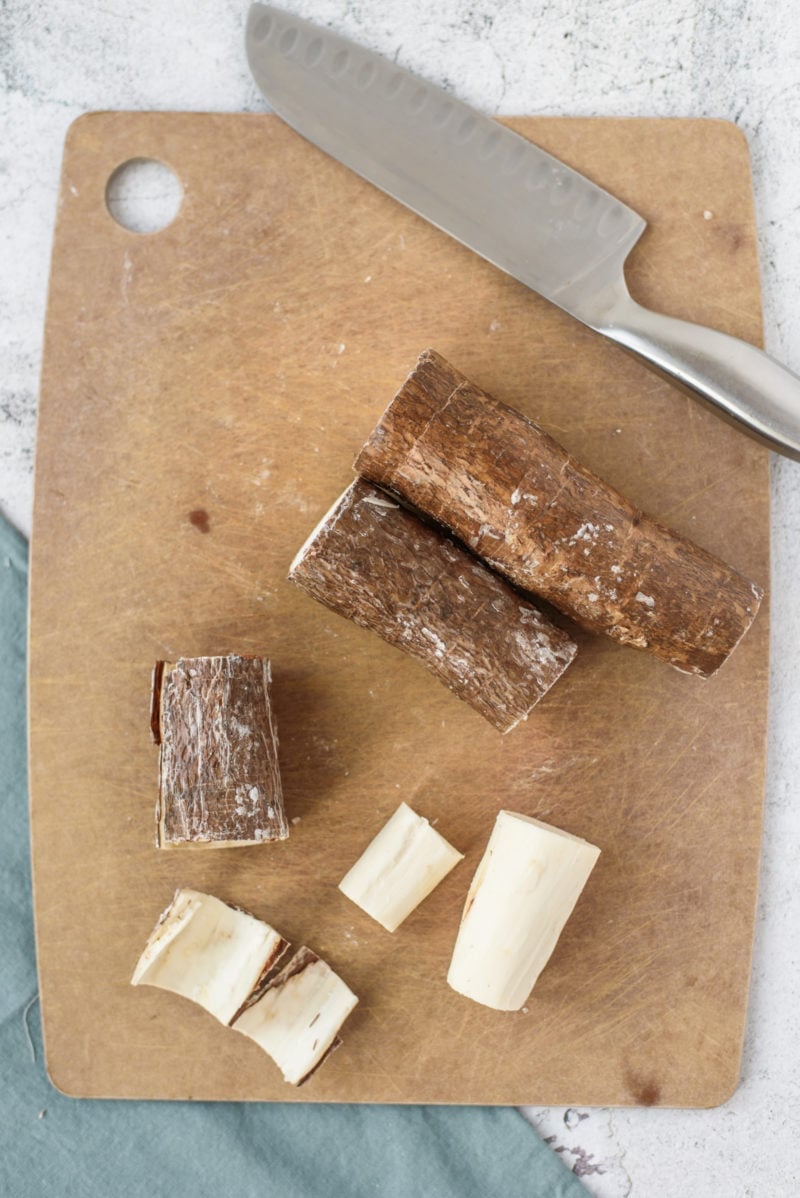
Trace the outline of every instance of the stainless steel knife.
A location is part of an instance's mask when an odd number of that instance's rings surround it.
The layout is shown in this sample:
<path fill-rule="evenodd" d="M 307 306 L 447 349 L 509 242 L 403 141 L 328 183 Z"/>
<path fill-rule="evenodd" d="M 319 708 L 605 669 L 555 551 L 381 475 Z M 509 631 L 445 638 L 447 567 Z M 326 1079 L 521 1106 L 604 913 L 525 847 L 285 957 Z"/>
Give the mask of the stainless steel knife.
<path fill-rule="evenodd" d="M 255 3 L 249 11 L 246 32 L 247 55 L 253 75 L 272 108 L 299 133 L 399 201 L 584 323 L 634 354 L 778 452 L 800 461 L 800 379 L 756 347 L 726 334 L 649 311 L 629 296 L 623 262 L 647 225 L 638 214 L 585 177 L 510 130 L 379 55 L 327 30 L 268 5 Z"/>

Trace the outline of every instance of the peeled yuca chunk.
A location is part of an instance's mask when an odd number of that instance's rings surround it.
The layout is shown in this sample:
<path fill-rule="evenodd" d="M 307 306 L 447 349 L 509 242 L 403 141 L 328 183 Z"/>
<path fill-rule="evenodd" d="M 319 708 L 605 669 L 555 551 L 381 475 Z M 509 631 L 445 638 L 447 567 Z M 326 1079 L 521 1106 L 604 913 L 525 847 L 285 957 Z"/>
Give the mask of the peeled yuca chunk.
<path fill-rule="evenodd" d="M 371 842 L 340 883 L 339 889 L 388 931 L 393 932 L 464 857 L 424 818 L 403 802 Z"/>
<path fill-rule="evenodd" d="M 501 1010 L 520 1010 L 545 966 L 599 856 L 600 850 L 585 840 L 524 815 L 502 810 L 498 815 L 484 855 L 473 878 L 464 909 L 447 980 L 454 990 L 487 1006 Z"/>

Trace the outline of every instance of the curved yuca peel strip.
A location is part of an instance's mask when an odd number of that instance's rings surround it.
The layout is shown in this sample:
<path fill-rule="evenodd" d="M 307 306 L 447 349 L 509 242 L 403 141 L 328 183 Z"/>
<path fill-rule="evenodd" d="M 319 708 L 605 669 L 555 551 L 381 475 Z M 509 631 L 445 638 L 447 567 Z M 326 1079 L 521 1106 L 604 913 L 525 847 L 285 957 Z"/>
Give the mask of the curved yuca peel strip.
<path fill-rule="evenodd" d="M 132 977 L 132 985 L 151 985 L 183 996 L 198 1004 L 226 1025 L 231 1022 L 287 949 L 288 943 L 280 934 L 261 920 L 210 895 L 185 888 L 179 889 L 152 932 Z"/>
<path fill-rule="evenodd" d="M 254 1040 L 280 1068 L 285 1080 L 294 1085 L 301 1085 L 340 1044 L 338 1031 L 359 1000 L 338 975 L 310 949 L 302 946 L 281 973 L 268 983 L 260 997 L 245 1009 L 233 1023 L 233 1028 Z"/>
<path fill-rule="evenodd" d="M 339 889 L 388 931 L 393 932 L 464 857 L 422 817 L 403 802 L 339 884 Z"/>
<path fill-rule="evenodd" d="M 447 980 L 452 989 L 482 1004 L 500 1010 L 519 1010 L 526 1001 L 538 977 L 547 962 L 601 851 L 586 841 L 527 816 L 501 810 L 469 890 Z"/>

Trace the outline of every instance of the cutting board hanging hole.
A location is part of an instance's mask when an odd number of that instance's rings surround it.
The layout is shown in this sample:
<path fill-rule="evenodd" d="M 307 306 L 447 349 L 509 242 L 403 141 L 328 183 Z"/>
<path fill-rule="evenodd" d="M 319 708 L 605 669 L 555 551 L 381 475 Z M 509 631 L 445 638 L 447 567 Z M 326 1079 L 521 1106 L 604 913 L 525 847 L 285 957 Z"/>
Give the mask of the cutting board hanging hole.
<path fill-rule="evenodd" d="M 126 230 L 139 234 L 150 234 L 158 232 L 171 224 L 177 215 L 183 199 L 183 190 L 179 179 L 171 168 L 158 160 L 147 158 L 134 158 L 123 163 L 113 171 L 106 186 L 105 198 L 107 209 L 114 220 Z"/>

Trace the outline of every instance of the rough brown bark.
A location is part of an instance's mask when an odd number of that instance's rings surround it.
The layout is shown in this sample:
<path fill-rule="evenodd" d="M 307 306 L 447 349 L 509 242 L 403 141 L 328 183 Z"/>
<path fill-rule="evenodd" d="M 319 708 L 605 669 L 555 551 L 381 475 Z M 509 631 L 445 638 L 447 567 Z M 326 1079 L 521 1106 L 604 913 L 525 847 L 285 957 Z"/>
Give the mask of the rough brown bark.
<path fill-rule="evenodd" d="M 476 387 L 431 349 L 423 353 L 354 463 L 358 473 L 396 494 L 456 534 L 487 563 L 525 590 L 538 594 L 590 630 L 647 651 L 686 672 L 710 676 L 721 666 L 753 621 L 764 591 L 714 556 L 650 518 L 576 460 L 533 422 Z"/>
<path fill-rule="evenodd" d="M 288 578 L 331 609 L 378 633 L 382 638 L 417 658 L 456 694 L 504 732 L 516 726 L 562 674 L 577 651 L 572 641 L 511 587 L 444 534 L 428 525 L 370 484 L 358 479 L 341 497 L 296 556 Z"/>
<path fill-rule="evenodd" d="M 173 663 L 157 662 L 153 675 L 152 726 L 154 739 L 160 744 L 159 792 L 156 811 L 156 847 L 221 847 L 253 844 L 288 838 L 277 752 L 277 735 L 270 703 L 270 664 L 265 658 L 234 656 L 184 658 Z"/>

